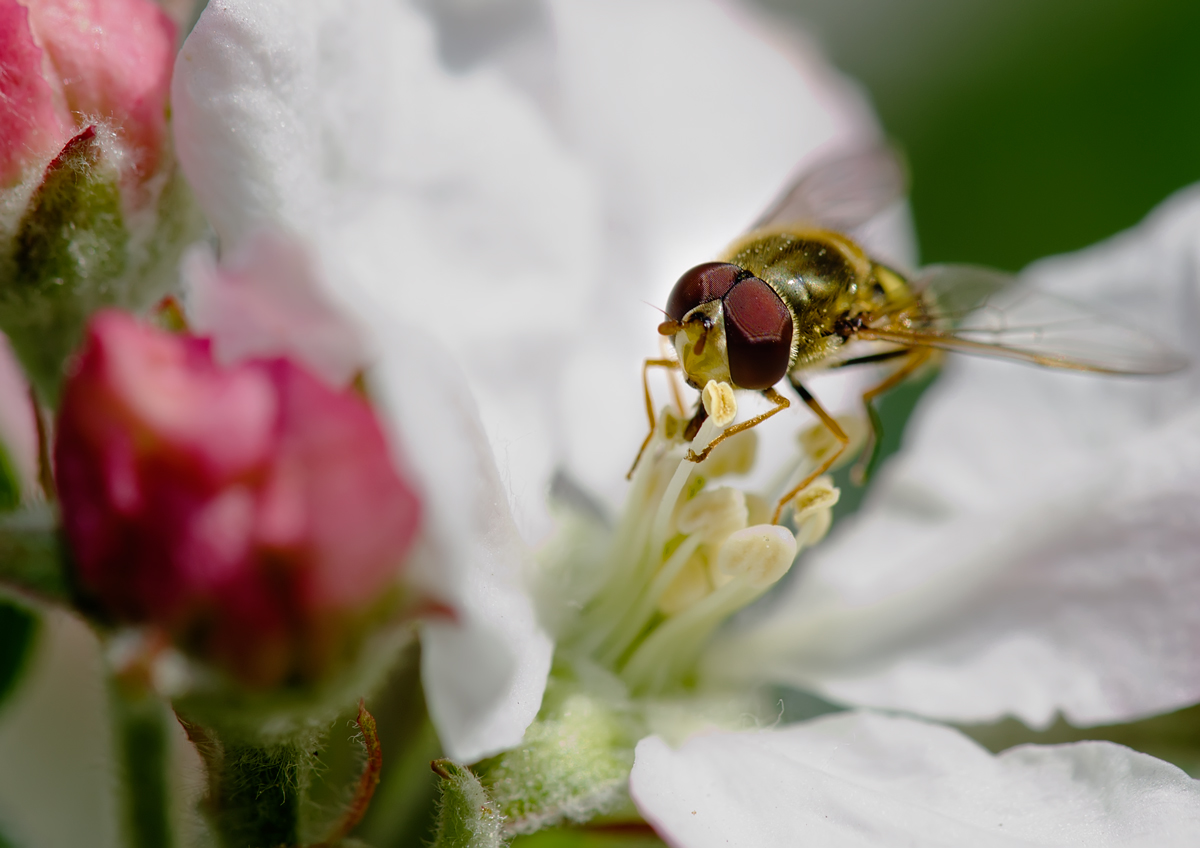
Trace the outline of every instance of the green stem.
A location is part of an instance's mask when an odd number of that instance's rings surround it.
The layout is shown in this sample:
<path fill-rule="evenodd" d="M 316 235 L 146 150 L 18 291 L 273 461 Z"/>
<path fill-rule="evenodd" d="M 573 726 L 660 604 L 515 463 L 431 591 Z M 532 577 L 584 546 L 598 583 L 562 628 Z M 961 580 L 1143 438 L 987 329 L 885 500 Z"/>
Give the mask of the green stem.
<path fill-rule="evenodd" d="M 124 844 L 129 848 L 171 848 L 175 843 L 170 814 L 170 798 L 168 772 L 169 760 L 169 738 L 167 722 L 171 719 L 166 705 L 151 693 L 134 691 L 119 681 L 110 683 L 110 703 L 121 781 L 120 810 Z"/>

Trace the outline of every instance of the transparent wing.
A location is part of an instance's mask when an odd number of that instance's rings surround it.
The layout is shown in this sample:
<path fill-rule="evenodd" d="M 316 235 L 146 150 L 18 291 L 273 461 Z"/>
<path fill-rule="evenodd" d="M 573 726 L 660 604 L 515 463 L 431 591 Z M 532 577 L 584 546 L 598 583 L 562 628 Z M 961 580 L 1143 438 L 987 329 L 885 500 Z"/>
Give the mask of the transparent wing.
<path fill-rule="evenodd" d="M 796 178 L 752 225 L 750 229 L 789 224 L 815 226 L 841 232 L 847 232 L 856 229 L 905 195 L 907 191 L 907 172 L 897 153 L 889 147 L 882 145 L 839 153 L 801 172 Z"/>
<path fill-rule="evenodd" d="M 924 346 L 1022 361 L 1043 366 L 1106 373 L 1141 374 L 1166 374 L 1185 368 L 1189 360 L 1149 334 L 1081 304 L 1017 284 L 1014 276 L 981 268 L 948 265 L 928 268 L 913 283 L 915 295 L 925 300 L 929 326 L 907 327 L 893 320 L 894 315 L 883 316 L 883 320 L 859 333 L 859 338 L 910 346 Z"/>

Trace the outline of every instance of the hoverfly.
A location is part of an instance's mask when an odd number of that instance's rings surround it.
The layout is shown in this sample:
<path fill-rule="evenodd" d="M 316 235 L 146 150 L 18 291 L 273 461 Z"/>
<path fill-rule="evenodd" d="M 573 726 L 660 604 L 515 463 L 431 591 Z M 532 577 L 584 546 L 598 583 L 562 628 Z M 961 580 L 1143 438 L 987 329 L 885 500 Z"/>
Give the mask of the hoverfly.
<path fill-rule="evenodd" d="M 871 425 L 871 438 L 863 456 L 872 458 L 879 445 L 881 422 L 871 402 L 946 350 L 1011 359 L 1047 367 L 1112 374 L 1164 374 L 1183 368 L 1185 360 L 1150 337 L 1094 314 L 1085 307 L 1016 285 L 1016 276 L 969 266 L 932 266 L 910 278 L 869 256 L 849 233 L 904 196 L 906 172 L 891 149 L 881 147 L 840 155 L 800 175 L 753 225 L 715 261 L 695 266 L 681 276 L 669 296 L 659 334 L 672 340 L 678 359 L 647 359 L 643 368 L 643 383 L 652 436 L 656 421 L 646 376 L 650 367 L 681 369 L 687 383 L 698 391 L 710 380 L 728 382 L 733 388 L 760 392 L 774 408 L 726 429 L 698 453 L 689 450 L 686 459 L 699 463 L 727 437 L 754 427 L 791 405 L 774 387 L 784 379 L 840 444 L 819 466 L 780 499 L 773 518 L 776 523 L 785 504 L 835 463 L 851 442 L 844 430 L 804 386 L 804 376 L 820 370 L 878 363 L 890 366 L 887 375 L 861 396 Z M 708 414 L 701 403 L 684 432 L 692 440 Z"/>

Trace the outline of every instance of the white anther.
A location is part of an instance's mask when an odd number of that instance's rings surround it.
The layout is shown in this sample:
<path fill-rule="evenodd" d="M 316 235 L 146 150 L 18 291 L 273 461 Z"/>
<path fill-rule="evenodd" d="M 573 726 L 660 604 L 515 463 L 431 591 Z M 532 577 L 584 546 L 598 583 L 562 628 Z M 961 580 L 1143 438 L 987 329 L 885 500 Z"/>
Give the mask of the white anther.
<path fill-rule="evenodd" d="M 679 531 L 687 535 L 697 534 L 706 543 L 717 544 L 731 534 L 747 526 L 748 514 L 744 492 L 730 487 L 720 487 L 703 491 L 682 505 L 676 516 L 676 526 Z"/>
<path fill-rule="evenodd" d="M 702 402 L 709 417 L 717 427 L 723 429 L 732 424 L 737 415 L 737 406 L 732 387 L 728 383 L 709 380 L 702 392 Z"/>
<path fill-rule="evenodd" d="M 826 535 L 832 523 L 832 508 L 840 499 L 840 489 L 833 485 L 832 479 L 828 476 L 823 476 L 815 480 L 793 498 L 791 505 L 794 510 L 797 528 L 796 537 L 799 547 L 806 547 L 817 543 Z"/>
<path fill-rule="evenodd" d="M 665 590 L 659 600 L 658 607 L 663 614 L 670 616 L 686 610 L 709 594 L 712 588 L 708 574 L 708 564 L 703 554 L 697 551 L 691 557 Z"/>
<path fill-rule="evenodd" d="M 747 521 L 748 526 L 771 523 L 771 517 L 773 512 L 774 504 L 756 493 L 745 493 L 748 516 Z"/>
<path fill-rule="evenodd" d="M 809 515 L 800 522 L 796 534 L 797 545 L 802 548 L 811 546 L 822 540 L 828 532 L 832 524 L 832 512 L 828 510 L 822 510 Z"/>
<path fill-rule="evenodd" d="M 755 461 L 757 448 L 757 433 L 753 430 L 746 430 L 734 435 L 715 446 L 702 467 L 703 477 L 714 478 L 730 474 L 745 474 L 752 470 Z"/>
<path fill-rule="evenodd" d="M 841 443 L 824 423 L 818 422 L 798 433 L 798 438 L 801 448 L 814 463 L 820 464 L 832 453 L 840 448 Z M 850 415 L 835 416 L 835 420 L 849 439 L 846 451 L 841 456 L 842 461 L 853 456 L 859 446 L 864 442 L 867 431 L 867 424 L 862 417 Z"/>
<path fill-rule="evenodd" d="M 765 524 L 748 527 L 731 534 L 720 547 L 717 557 L 717 569 L 720 573 L 734 577 L 741 577 L 753 588 L 765 588 L 775 583 L 789 570 L 798 549 L 795 537 L 786 528 L 776 525 Z"/>
<path fill-rule="evenodd" d="M 796 519 L 800 521 L 817 512 L 830 510 L 840 500 L 840 489 L 833 485 L 832 478 L 827 475 L 823 475 L 815 480 L 798 493 L 791 502 L 791 506 L 795 511 Z"/>
<path fill-rule="evenodd" d="M 679 437 L 682 433 L 686 422 L 676 417 L 668 407 L 664 407 L 660 413 L 657 425 L 657 430 L 665 440 L 671 441 Z"/>

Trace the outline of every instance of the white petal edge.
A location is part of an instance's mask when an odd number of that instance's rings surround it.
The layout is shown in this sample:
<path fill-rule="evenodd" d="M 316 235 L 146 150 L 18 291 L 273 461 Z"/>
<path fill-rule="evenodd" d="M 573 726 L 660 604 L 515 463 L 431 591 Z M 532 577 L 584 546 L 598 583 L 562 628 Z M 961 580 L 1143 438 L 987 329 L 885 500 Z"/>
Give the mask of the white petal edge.
<path fill-rule="evenodd" d="M 1200 572 L 1195 555 L 1200 539 L 1200 369 L 1164 378 L 1107 378 L 1026 368 L 998 362 L 963 358 L 953 362 L 911 422 L 904 454 L 883 473 L 865 510 L 801 564 L 801 576 L 755 626 L 716 645 L 708 661 L 709 678 L 728 682 L 770 679 L 809 689 L 845 703 L 903 710 L 949 720 L 980 723 L 1011 714 L 1034 726 L 1046 726 L 1058 710 L 1078 726 L 1120 722 L 1200 702 Z M 1169 201 L 1141 226 L 1091 249 L 1037 265 L 1029 274 L 1045 288 L 1114 309 L 1200 361 L 1200 345 L 1193 330 L 1200 318 L 1200 190 L 1192 189 Z"/>
<path fill-rule="evenodd" d="M 468 763 L 517 745 L 540 708 L 554 645 L 538 623 L 524 581 L 531 553 L 517 531 L 472 400 L 461 375 L 437 342 L 416 328 L 389 326 L 391 335 L 378 334 L 383 348 L 370 378 L 399 433 L 404 453 L 396 461 L 418 475 L 426 515 L 421 549 L 411 565 L 410 577 L 433 596 L 448 600 L 458 616 L 453 622 L 430 622 L 422 625 L 422 678 L 430 713 L 448 757 Z"/>
<path fill-rule="evenodd" d="M 862 712 L 840 714 L 776 730 L 699 735 L 673 750 L 657 736 L 639 742 L 629 790 L 641 813 L 674 848 L 773 848 L 801 844 L 835 848 L 880 848 L 918 845 L 928 848 L 1060 846 L 1174 848 L 1194 845 L 1200 829 L 1200 784 L 1172 765 L 1109 742 L 1084 742 L 1058 746 L 1020 746 L 994 756 L 950 727 Z"/>

